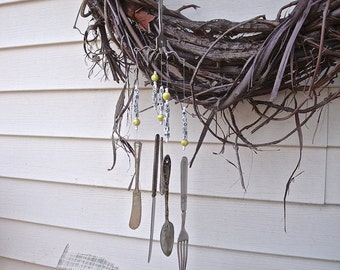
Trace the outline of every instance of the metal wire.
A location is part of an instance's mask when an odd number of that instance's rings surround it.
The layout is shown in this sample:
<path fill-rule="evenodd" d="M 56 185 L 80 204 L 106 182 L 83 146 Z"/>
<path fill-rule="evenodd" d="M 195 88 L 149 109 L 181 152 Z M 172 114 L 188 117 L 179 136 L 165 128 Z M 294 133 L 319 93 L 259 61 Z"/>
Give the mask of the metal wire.
<path fill-rule="evenodd" d="M 58 269 L 67 270 L 85 270 L 83 269 L 90 270 L 119 270 L 118 266 L 117 268 L 113 263 L 108 262 L 105 258 L 99 257 L 89 254 L 76 253 L 72 253 L 68 252 L 69 250 L 69 245 L 67 245 L 62 255 L 59 260 L 58 264 L 56 268 Z"/>

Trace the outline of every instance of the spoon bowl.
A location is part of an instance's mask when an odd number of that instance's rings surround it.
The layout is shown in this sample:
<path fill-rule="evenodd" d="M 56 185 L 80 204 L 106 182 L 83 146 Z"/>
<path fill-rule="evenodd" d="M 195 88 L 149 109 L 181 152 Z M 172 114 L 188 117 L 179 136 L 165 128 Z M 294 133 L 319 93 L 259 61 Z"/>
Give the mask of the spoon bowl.
<path fill-rule="evenodd" d="M 166 256 L 170 256 L 170 255 L 172 252 L 173 247 L 174 243 L 174 227 L 172 223 L 168 220 L 166 220 L 162 227 L 160 237 L 161 248 L 163 252 Z"/>

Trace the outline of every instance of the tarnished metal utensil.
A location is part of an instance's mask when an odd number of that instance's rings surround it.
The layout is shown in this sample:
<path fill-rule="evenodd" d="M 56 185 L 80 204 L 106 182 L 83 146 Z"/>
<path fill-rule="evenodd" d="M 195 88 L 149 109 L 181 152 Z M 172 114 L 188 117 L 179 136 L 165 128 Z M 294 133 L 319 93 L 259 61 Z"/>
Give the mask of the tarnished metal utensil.
<path fill-rule="evenodd" d="M 163 152 L 163 137 L 161 137 L 160 142 L 160 179 L 159 190 L 161 195 L 165 194 L 164 193 L 164 181 L 163 177 L 164 179 L 163 168 L 163 161 L 164 157 Z"/>
<path fill-rule="evenodd" d="M 132 208 L 131 213 L 129 224 L 130 229 L 136 229 L 138 228 L 140 224 L 142 211 L 141 206 L 141 193 L 139 187 L 139 179 L 140 163 L 142 144 L 139 140 L 134 143 L 135 155 L 135 188 L 133 192 Z"/>
<path fill-rule="evenodd" d="M 187 185 L 188 165 L 188 161 L 187 157 L 182 157 L 181 164 L 181 211 L 182 221 L 181 230 L 178 238 L 177 245 L 178 260 L 179 266 L 179 270 L 184 270 L 186 269 L 188 253 L 188 245 L 189 237 L 187 232 L 185 229 L 186 212 L 187 208 Z"/>
<path fill-rule="evenodd" d="M 148 259 L 148 263 L 150 262 L 151 258 L 153 239 L 154 228 L 155 210 L 156 204 L 157 184 L 158 172 L 159 152 L 159 148 L 160 138 L 159 134 L 156 134 L 155 138 L 154 155 L 153 169 L 152 190 L 152 209 L 151 216 L 150 235 L 149 246 Z"/>
<path fill-rule="evenodd" d="M 173 224 L 169 221 L 169 208 L 168 204 L 169 190 L 169 184 L 171 168 L 171 160 L 169 155 L 166 155 L 163 162 L 164 187 L 165 205 L 165 222 L 162 227 L 160 235 L 160 240 L 161 248 L 163 252 L 166 256 L 170 256 L 171 253 L 173 248 L 174 240 L 174 228 Z"/>

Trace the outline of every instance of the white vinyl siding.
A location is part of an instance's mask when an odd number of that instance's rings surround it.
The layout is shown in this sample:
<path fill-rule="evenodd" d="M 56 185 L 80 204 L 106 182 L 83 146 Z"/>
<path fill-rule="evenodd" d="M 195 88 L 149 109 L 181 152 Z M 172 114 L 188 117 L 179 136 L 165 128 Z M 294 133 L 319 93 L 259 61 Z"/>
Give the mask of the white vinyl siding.
<path fill-rule="evenodd" d="M 159 243 L 159 232 L 164 220 L 164 197 L 157 196 L 154 244 L 151 262 L 147 263 L 151 205 L 151 186 L 154 134 L 161 131 L 152 109 L 141 115 L 142 123 L 137 133 L 133 128 L 124 128 L 131 141 L 138 139 L 143 142 L 141 166 L 141 183 L 143 207 L 141 226 L 133 232 L 128 225 L 131 207 L 132 194 L 127 188 L 133 174 L 133 165 L 123 150 L 119 149 L 116 169 L 109 171 L 112 161 L 111 135 L 115 105 L 122 85 L 102 79 L 102 73 L 88 79 L 90 63 L 85 61 L 81 35 L 73 27 L 81 1 L 57 0 L 0 1 L 1 35 L 0 46 L 0 270 L 50 270 L 55 268 L 66 245 L 69 243 L 71 252 L 88 253 L 102 257 L 117 265 L 121 269 L 177 269 L 176 245 L 171 256 L 167 258 L 162 254 Z M 240 148 L 247 192 L 242 191 L 238 171 L 227 160 L 235 162 L 235 152 L 231 146 L 227 146 L 223 155 L 216 155 L 221 149 L 221 145 L 209 135 L 189 173 L 187 227 L 190 239 L 188 269 L 253 269 L 263 270 L 282 269 L 335 270 L 340 268 L 340 110 L 340 101 L 334 101 L 324 109 L 317 125 L 318 114 L 304 129 L 304 147 L 302 161 L 298 172 L 303 172 L 291 185 L 287 207 L 287 233 L 283 228 L 283 197 L 286 182 L 297 162 L 299 150 L 297 136 L 293 136 L 278 146 L 267 147 L 257 153 Z M 189 118 L 189 145 L 184 152 L 180 146 L 181 128 L 178 124 L 181 114 L 180 107 L 172 104 L 171 123 L 171 141 L 164 146 L 164 152 L 170 154 L 173 165 L 170 184 L 170 220 L 174 223 L 176 240 L 180 229 L 179 164 L 182 154 L 191 158 L 202 127 L 198 120 Z M 205 7 L 207 17 L 221 17 L 221 8 L 229 6 L 225 16 L 240 12 L 240 18 L 246 19 L 271 10 L 270 18 L 275 17 L 278 8 L 289 1 L 253 1 L 254 8 L 248 7 L 249 1 L 214 1 L 218 8 L 204 6 L 204 1 L 197 1 L 203 9 L 191 13 L 199 17 Z M 291 127 L 290 123 L 278 123 L 253 136 L 256 142 L 276 138 Z M 141 91 L 141 107 L 148 107 L 151 90 L 144 87 Z M 246 123 L 253 116 L 245 103 L 240 114 Z M 87 22 L 80 17 L 79 26 L 84 30 Z M 178 1 L 168 5 L 174 9 L 183 3 Z"/>

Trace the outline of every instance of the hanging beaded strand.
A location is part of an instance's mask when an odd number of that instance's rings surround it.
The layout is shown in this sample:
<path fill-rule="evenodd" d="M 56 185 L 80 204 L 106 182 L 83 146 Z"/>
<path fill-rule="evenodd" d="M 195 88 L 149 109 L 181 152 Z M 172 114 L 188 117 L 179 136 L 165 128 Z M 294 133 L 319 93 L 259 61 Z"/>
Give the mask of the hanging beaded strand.
<path fill-rule="evenodd" d="M 169 87 L 169 81 L 166 82 L 166 87 L 164 92 L 162 95 L 162 97 L 164 101 L 164 138 L 167 143 L 168 142 L 170 137 L 170 104 L 171 94 L 170 96 L 168 85 Z M 168 53 L 166 53 L 166 68 L 167 76 L 168 80 L 170 78 L 169 69 L 169 62 L 168 62 L 170 54 Z"/>
<path fill-rule="evenodd" d="M 183 146 L 183 149 L 184 151 L 189 142 L 188 141 L 188 134 L 187 125 L 188 127 L 187 118 L 187 114 L 186 107 L 183 107 L 182 112 L 182 129 L 183 137 L 181 141 L 181 145 Z"/>
<path fill-rule="evenodd" d="M 152 104 L 155 110 L 157 111 L 158 97 L 158 89 L 157 82 L 159 78 L 159 77 L 156 71 L 155 70 L 152 76 L 151 75 L 151 80 L 153 81 L 152 98 Z"/>
<path fill-rule="evenodd" d="M 133 122 L 132 122 L 135 127 L 136 131 L 137 130 L 139 125 L 140 125 L 139 112 L 139 90 L 137 85 L 136 84 L 134 89 L 133 106 L 133 113 L 134 117 Z"/>
<path fill-rule="evenodd" d="M 170 125 L 169 121 L 170 115 L 170 106 L 169 102 L 170 98 L 170 94 L 167 87 L 166 86 L 165 91 L 162 96 L 165 102 L 164 109 L 164 138 L 166 142 L 168 142 L 170 137 Z"/>
<path fill-rule="evenodd" d="M 162 123 L 163 125 L 164 117 L 164 99 L 163 101 L 164 87 L 162 86 L 159 87 L 158 100 L 158 108 L 157 112 L 158 112 L 157 118 L 161 125 Z"/>
<path fill-rule="evenodd" d="M 189 142 L 188 141 L 188 130 L 187 113 L 187 106 L 186 106 L 182 108 L 182 132 L 183 138 L 182 136 L 181 144 L 183 148 L 184 151 Z M 185 61 L 183 58 L 183 89 L 185 89 Z"/>

